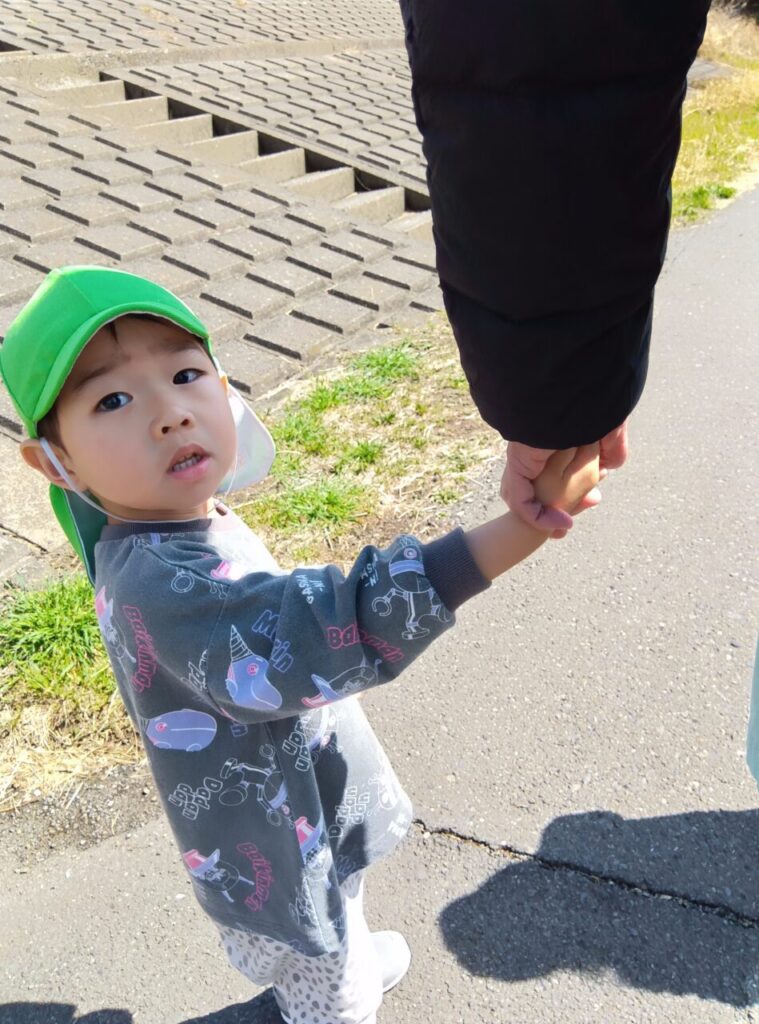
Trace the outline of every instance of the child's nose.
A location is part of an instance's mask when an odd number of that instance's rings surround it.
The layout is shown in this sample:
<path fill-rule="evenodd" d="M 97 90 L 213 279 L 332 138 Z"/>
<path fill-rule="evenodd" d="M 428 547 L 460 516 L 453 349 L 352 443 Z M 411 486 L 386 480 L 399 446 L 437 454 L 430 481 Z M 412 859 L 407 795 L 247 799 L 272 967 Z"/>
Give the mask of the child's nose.
<path fill-rule="evenodd" d="M 164 436 L 173 431 L 191 426 L 193 422 L 192 416 L 187 410 L 177 406 L 172 406 L 162 410 L 154 421 L 154 431 L 157 435 Z"/>
<path fill-rule="evenodd" d="M 179 426 L 186 426 L 190 425 L 190 420 L 189 416 L 183 416 L 185 417 L 172 419 L 170 423 L 164 423 L 161 429 L 164 435 Z"/>

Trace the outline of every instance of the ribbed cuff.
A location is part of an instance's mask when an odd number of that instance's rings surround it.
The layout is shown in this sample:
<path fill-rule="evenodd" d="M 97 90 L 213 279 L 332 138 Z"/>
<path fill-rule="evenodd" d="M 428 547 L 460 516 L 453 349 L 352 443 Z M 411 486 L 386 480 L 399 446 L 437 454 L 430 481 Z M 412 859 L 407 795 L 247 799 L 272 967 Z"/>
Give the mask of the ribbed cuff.
<path fill-rule="evenodd" d="M 459 527 L 442 537 L 428 544 L 422 545 L 422 558 L 426 576 L 448 610 L 454 611 L 467 600 L 488 588 L 491 584 L 482 574 L 475 562 L 466 542 L 463 529 Z"/>

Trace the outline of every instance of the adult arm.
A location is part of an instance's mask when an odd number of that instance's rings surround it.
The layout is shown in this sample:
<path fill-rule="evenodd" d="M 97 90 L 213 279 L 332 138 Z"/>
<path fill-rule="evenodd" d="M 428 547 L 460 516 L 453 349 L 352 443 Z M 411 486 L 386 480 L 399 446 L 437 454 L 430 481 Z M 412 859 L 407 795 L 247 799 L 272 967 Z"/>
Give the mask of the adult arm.
<path fill-rule="evenodd" d="M 579 0 L 575 3 L 477 0 L 401 0 L 413 79 L 415 110 L 424 142 L 440 276 L 447 307 L 471 390 L 482 416 L 508 440 L 548 451 L 597 441 L 622 425 L 641 395 L 647 370 L 654 288 L 663 261 L 670 213 L 670 181 L 680 141 L 680 114 L 688 70 L 703 35 L 709 0 Z"/>

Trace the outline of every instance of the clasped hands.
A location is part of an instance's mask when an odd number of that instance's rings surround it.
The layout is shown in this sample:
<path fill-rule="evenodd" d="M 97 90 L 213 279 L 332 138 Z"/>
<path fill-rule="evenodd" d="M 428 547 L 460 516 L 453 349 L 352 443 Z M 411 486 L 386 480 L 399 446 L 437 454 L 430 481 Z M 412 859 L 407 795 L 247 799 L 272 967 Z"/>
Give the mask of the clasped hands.
<path fill-rule="evenodd" d="M 598 504 L 602 497 L 597 485 L 610 470 L 621 467 L 626 460 L 628 450 L 627 421 L 596 443 L 563 450 L 539 449 L 517 442 L 509 442 L 507 446 L 507 461 L 501 484 L 501 495 L 508 506 L 519 518 L 556 539 L 564 537 L 572 525 L 573 516 Z"/>

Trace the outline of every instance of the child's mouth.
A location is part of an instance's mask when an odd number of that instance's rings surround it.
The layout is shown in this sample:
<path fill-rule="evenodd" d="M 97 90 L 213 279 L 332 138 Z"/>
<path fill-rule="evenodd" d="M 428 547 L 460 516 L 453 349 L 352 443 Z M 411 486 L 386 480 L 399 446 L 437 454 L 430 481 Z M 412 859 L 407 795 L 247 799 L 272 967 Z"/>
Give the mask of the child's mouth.
<path fill-rule="evenodd" d="M 187 480 L 193 480 L 202 477 L 209 464 L 209 458 L 206 452 L 201 449 L 186 448 L 177 453 L 177 458 L 170 467 L 169 474 Z"/>
<path fill-rule="evenodd" d="M 172 466 L 171 471 L 174 472 L 178 472 L 188 468 L 200 462 L 202 457 L 200 454 L 195 454 L 184 458 Z"/>

